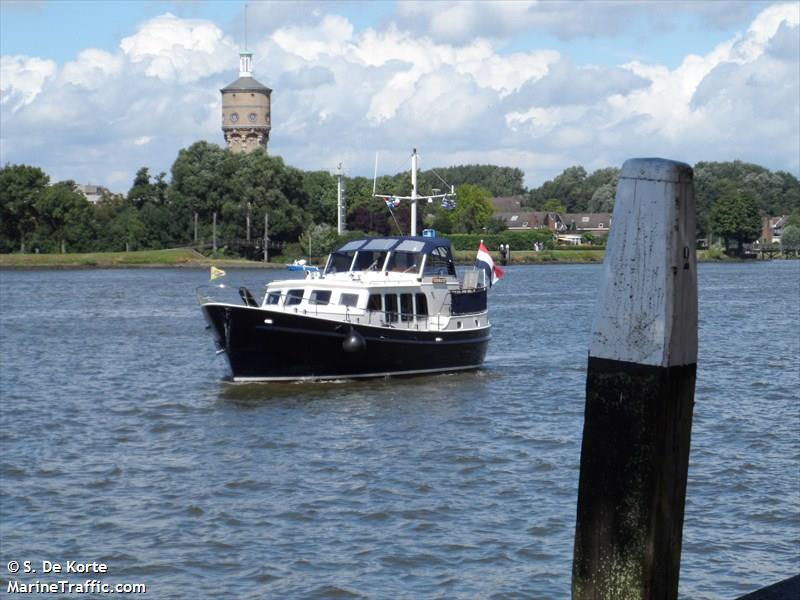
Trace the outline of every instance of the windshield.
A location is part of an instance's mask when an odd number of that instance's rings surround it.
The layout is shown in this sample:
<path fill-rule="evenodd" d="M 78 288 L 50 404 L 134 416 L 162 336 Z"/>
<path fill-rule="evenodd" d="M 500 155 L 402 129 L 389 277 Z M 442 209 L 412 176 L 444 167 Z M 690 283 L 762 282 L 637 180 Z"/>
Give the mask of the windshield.
<path fill-rule="evenodd" d="M 396 251 L 391 253 L 388 265 L 387 270 L 397 272 L 402 272 L 413 273 L 418 271 L 421 264 L 423 255 L 418 252 L 408 252 Z"/>
<path fill-rule="evenodd" d="M 330 274 L 340 272 L 348 272 L 352 263 L 354 251 L 350 251 L 344 252 L 340 251 L 331 254 L 325 270 L 325 274 Z"/>
<path fill-rule="evenodd" d="M 357 271 L 382 270 L 387 253 L 383 251 L 378 251 L 360 250 L 357 255 L 354 266 L 354 270 Z"/>

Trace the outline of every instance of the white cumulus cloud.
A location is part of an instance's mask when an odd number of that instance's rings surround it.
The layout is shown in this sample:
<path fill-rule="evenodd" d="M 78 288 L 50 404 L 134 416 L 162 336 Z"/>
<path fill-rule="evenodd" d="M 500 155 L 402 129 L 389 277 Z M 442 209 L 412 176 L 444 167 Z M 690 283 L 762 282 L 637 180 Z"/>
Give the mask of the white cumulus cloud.
<path fill-rule="evenodd" d="M 41 92 L 46 81 L 56 73 L 57 67 L 55 61 L 25 56 L 1 56 L 0 61 L 0 103 L 11 106 L 12 113 L 33 101 Z"/>
<path fill-rule="evenodd" d="M 215 24 L 202 20 L 182 19 L 168 13 L 144 23 L 135 34 L 121 40 L 120 47 L 128 60 L 133 64 L 142 66 L 146 75 L 167 82 L 176 81 L 180 83 L 188 83 L 230 68 L 230 56 L 237 51 L 234 45 Z"/>
<path fill-rule="evenodd" d="M 256 79 L 273 89 L 270 152 L 303 169 L 329 169 L 342 159 L 349 174 L 371 175 L 376 150 L 382 152 L 381 168 L 392 172 L 407 167 L 407 150 L 419 147 L 425 168 L 477 162 L 514 166 L 525 170 L 528 185 L 537 185 L 575 163 L 590 169 L 619 164 L 636 155 L 659 155 L 686 161 L 742 159 L 797 173 L 800 168 L 800 4 L 766 4 L 739 32 L 701 53 L 684 55 L 670 65 L 639 59 L 612 66 L 577 64 L 544 44 L 506 50 L 503 36 L 536 29 L 564 37 L 596 35 L 589 29 L 612 20 L 610 27 L 628 26 L 623 20 L 669 18 L 665 3 L 401 2 L 389 22 L 362 29 L 326 4 L 255 3 L 248 45 L 254 52 Z M 165 14 L 140 23 L 112 52 L 88 47 L 63 64 L 33 56 L 3 56 L 0 65 L 1 162 L 38 164 L 54 177 L 113 184 L 115 191 L 125 191 L 139 166 L 148 166 L 153 173 L 168 171 L 181 148 L 203 139 L 222 145 L 219 89 L 238 78 L 238 44 L 214 22 Z M 732 16 L 697 2 L 679 6 L 720 22 Z"/>

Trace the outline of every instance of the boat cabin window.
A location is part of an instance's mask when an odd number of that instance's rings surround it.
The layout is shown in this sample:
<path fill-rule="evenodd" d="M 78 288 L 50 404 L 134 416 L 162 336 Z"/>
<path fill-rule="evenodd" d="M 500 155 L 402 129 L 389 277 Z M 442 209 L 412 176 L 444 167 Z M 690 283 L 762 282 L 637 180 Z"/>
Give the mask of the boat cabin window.
<path fill-rule="evenodd" d="M 330 301 L 331 294 L 331 290 L 313 290 L 310 295 L 309 302 L 310 304 L 321 305 L 328 305 Z"/>
<path fill-rule="evenodd" d="M 367 310 L 374 311 L 382 311 L 382 294 L 371 294 L 368 299 Z"/>
<path fill-rule="evenodd" d="M 425 293 L 416 293 L 416 312 L 417 318 L 426 318 L 428 315 L 427 299 Z"/>
<path fill-rule="evenodd" d="M 330 274 L 340 272 L 349 272 L 355 252 L 353 251 L 344 252 L 340 251 L 331 254 L 325 269 L 325 274 Z"/>
<path fill-rule="evenodd" d="M 354 270 L 382 270 L 387 256 L 388 250 L 396 244 L 396 239 L 375 238 L 370 240 L 359 250 L 355 261 Z"/>
<path fill-rule="evenodd" d="M 303 289 L 292 289 L 287 291 L 285 304 L 288 306 L 300 304 L 303 296 Z"/>
<path fill-rule="evenodd" d="M 413 301 L 413 294 L 409 293 L 400 294 L 400 314 L 401 320 L 405 322 L 413 320 L 414 316 Z"/>
<path fill-rule="evenodd" d="M 396 272 L 413 273 L 417 272 L 422 262 L 422 254 L 417 252 L 409 252 L 395 251 L 391 253 L 387 267 L 387 270 Z"/>
<path fill-rule="evenodd" d="M 358 298 L 358 294 L 342 293 L 340 297 L 340 304 L 344 306 L 353 307 L 357 307 Z"/>
<path fill-rule="evenodd" d="M 385 309 L 385 316 L 387 322 L 396 322 L 398 317 L 397 312 L 397 296 L 394 294 L 386 294 L 384 299 Z"/>
<path fill-rule="evenodd" d="M 442 247 L 437 247 L 429 254 L 427 258 L 423 275 L 428 276 L 436 276 L 451 275 L 455 276 L 455 267 L 452 259 L 448 257 L 446 249 Z"/>
<path fill-rule="evenodd" d="M 281 292 L 278 291 L 268 292 L 266 303 L 268 305 L 275 305 L 279 304 L 281 296 Z"/>
<path fill-rule="evenodd" d="M 353 270 L 356 271 L 360 271 L 383 270 L 383 266 L 386 258 L 387 253 L 383 251 L 360 250 L 357 254 Z"/>
<path fill-rule="evenodd" d="M 417 271 L 422 263 L 424 243 L 416 240 L 403 240 L 395 249 L 391 254 L 387 268 L 389 271 L 404 272 L 413 272 Z"/>

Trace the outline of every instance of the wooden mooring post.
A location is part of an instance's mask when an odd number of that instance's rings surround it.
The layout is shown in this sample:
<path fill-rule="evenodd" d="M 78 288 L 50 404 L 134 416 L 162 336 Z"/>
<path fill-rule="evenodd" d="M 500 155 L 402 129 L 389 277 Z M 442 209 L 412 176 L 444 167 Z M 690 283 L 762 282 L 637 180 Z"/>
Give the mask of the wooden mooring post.
<path fill-rule="evenodd" d="M 687 164 L 661 159 L 632 159 L 625 162 L 620 174 L 611 230 L 604 262 L 604 276 L 593 321 L 589 355 L 572 580 L 572 599 L 673 599 L 677 597 L 697 358 L 697 289 L 695 251 L 695 210 L 692 169 Z"/>

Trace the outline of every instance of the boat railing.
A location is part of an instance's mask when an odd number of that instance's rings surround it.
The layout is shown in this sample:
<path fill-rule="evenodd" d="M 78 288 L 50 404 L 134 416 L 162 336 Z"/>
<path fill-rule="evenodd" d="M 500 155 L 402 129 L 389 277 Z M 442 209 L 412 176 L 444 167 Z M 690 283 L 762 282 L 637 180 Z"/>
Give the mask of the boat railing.
<path fill-rule="evenodd" d="M 247 288 L 243 287 L 232 286 L 224 284 L 208 284 L 196 287 L 196 295 L 199 305 L 211 303 L 240 304 L 252 306 L 260 306 L 260 299 L 256 299 L 253 295 Z"/>
<path fill-rule="evenodd" d="M 310 301 L 291 294 L 274 291 L 268 292 L 267 301 L 263 308 L 286 313 L 340 320 L 348 323 L 379 327 L 389 327 L 395 329 L 421 331 L 440 331 L 447 324 L 448 319 L 439 315 L 426 315 L 397 311 L 363 309 L 344 305 Z M 247 288 L 230 286 L 221 284 L 199 286 L 196 290 L 198 301 L 201 305 L 209 303 L 222 303 L 257 307 L 262 306 L 261 302 L 255 299 Z"/>

